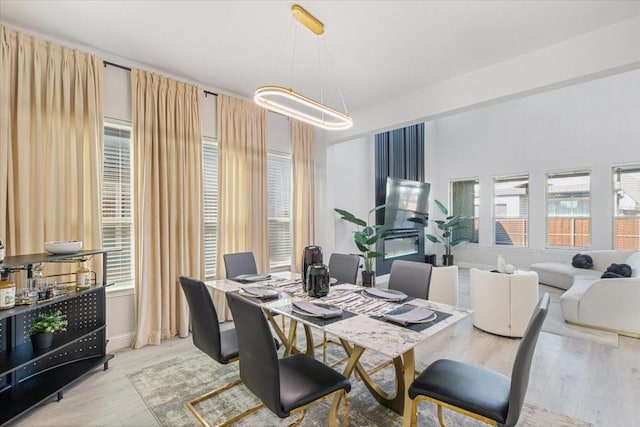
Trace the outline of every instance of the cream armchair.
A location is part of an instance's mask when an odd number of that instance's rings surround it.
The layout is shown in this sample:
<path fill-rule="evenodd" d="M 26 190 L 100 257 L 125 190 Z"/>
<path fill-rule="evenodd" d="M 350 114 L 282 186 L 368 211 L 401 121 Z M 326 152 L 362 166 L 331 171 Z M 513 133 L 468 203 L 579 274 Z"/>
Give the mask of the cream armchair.
<path fill-rule="evenodd" d="M 484 331 L 503 336 L 512 337 L 522 337 L 526 329 L 529 320 L 538 302 L 538 275 L 534 272 L 519 272 L 515 274 L 504 274 L 470 268 L 470 307 L 473 311 L 472 318 L 473 325 Z"/>

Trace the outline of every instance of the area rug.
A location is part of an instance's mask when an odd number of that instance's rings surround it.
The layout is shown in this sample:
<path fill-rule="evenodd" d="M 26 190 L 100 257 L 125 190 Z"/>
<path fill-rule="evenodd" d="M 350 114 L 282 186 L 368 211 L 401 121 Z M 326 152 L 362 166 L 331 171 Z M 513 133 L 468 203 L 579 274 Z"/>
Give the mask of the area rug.
<path fill-rule="evenodd" d="M 181 356 L 151 365 L 139 371 L 128 374 L 129 379 L 159 423 L 164 427 L 193 426 L 199 423 L 186 406 L 186 402 L 209 391 L 238 378 L 238 364 L 220 365 L 199 351 L 194 351 Z M 352 389 L 349 396 L 349 426 L 378 426 L 383 427 L 400 426 L 403 420 L 399 415 L 377 403 L 362 383 L 352 378 Z M 243 385 L 239 385 L 214 398 L 196 405 L 198 409 L 210 424 L 218 423 L 260 402 Z M 525 402 L 518 426 L 536 427 L 543 426 L 566 427 L 584 427 L 593 425 Z M 293 419 L 280 419 L 269 410 L 263 408 L 237 424 L 241 426 L 287 426 Z M 326 426 L 330 401 L 323 401 L 310 407 L 301 426 Z M 487 425 L 445 409 L 445 419 L 449 427 L 478 427 Z M 425 402 L 420 404 L 419 415 L 419 426 L 438 426 L 435 405 Z M 393 368 L 387 368 L 375 374 L 374 378 L 387 391 L 393 391 Z M 377 366 L 380 358 L 365 354 L 362 361 L 365 366 Z M 330 359 L 341 356 L 341 349 L 331 346 Z"/>

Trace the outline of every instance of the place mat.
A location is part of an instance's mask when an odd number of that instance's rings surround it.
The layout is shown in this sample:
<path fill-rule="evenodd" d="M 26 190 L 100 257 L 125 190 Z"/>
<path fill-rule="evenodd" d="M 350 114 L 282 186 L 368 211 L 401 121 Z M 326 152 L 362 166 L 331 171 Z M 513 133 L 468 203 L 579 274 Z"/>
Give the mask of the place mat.
<path fill-rule="evenodd" d="M 298 312 L 296 313 L 309 316 L 319 317 L 325 319 L 341 316 L 343 310 L 338 307 L 328 304 L 316 303 L 309 301 L 298 301 L 291 304 L 295 307 L 291 310 Z"/>
<path fill-rule="evenodd" d="M 382 317 L 370 316 L 371 318 L 398 326 L 418 332 L 422 331 L 444 320 L 452 315 L 451 313 L 447 313 L 432 309 L 429 310 L 433 311 L 437 315 L 436 319 L 430 322 L 424 323 L 420 323 L 410 324 L 403 326 L 397 323 L 388 321 Z M 385 315 L 394 314 L 401 314 L 414 309 L 416 306 L 405 304 L 390 312 Z"/>
<path fill-rule="evenodd" d="M 273 313 L 285 312 L 284 313 L 294 316 L 304 316 L 304 321 L 307 323 L 312 324 L 316 326 L 323 327 L 329 325 L 333 323 L 354 317 L 359 314 L 345 310 L 342 311 L 342 315 L 337 317 L 328 318 L 324 318 L 309 316 L 305 316 L 293 311 L 291 304 L 287 307 L 278 307 L 278 311 Z"/>
<path fill-rule="evenodd" d="M 437 314 L 426 307 L 417 307 L 411 310 L 398 313 L 388 312 L 383 317 L 385 320 L 400 324 L 400 325 L 405 326 L 409 324 L 422 323 L 426 323 L 437 319 Z"/>
<path fill-rule="evenodd" d="M 271 279 L 271 274 L 245 274 L 243 275 L 239 275 L 235 277 L 230 279 L 231 280 L 236 282 L 245 284 L 248 283 L 253 283 L 266 281 Z"/>
<path fill-rule="evenodd" d="M 376 288 L 367 288 L 361 292 L 366 296 L 384 299 L 391 301 L 395 301 L 399 302 L 404 300 L 408 297 L 406 294 L 400 291 L 389 289 L 385 290 Z"/>

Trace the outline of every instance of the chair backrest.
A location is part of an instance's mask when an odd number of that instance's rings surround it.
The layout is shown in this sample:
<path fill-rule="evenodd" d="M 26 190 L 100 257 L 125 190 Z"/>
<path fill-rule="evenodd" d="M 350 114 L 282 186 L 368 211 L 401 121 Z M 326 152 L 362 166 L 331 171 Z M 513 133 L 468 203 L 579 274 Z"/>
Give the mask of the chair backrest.
<path fill-rule="evenodd" d="M 404 292 L 407 295 L 415 298 L 428 299 L 430 282 L 432 269 L 432 264 L 410 261 L 396 260 L 392 262 L 388 285 L 389 289 L 393 289 Z"/>
<path fill-rule="evenodd" d="M 222 356 L 220 332 L 217 314 L 210 294 L 204 282 L 184 276 L 179 276 L 179 281 L 186 297 L 190 311 L 192 327 L 192 336 L 194 345 L 199 349 L 220 363 L 227 363 L 228 361 Z"/>
<path fill-rule="evenodd" d="M 227 278 L 233 278 L 243 274 L 257 274 L 257 268 L 253 252 L 242 252 L 240 253 L 236 253 L 224 254 L 223 257 Z"/>
<path fill-rule="evenodd" d="M 240 377 L 244 385 L 262 401 L 268 408 L 281 417 L 289 416 L 283 411 L 280 396 L 279 364 L 274 340 L 262 308 L 236 293 L 228 292 L 226 295 L 229 307 L 233 316 L 238 341 Z"/>
<path fill-rule="evenodd" d="M 523 404 L 529 381 L 532 359 L 541 328 L 547 314 L 550 299 L 548 293 L 544 293 L 533 313 L 518 349 L 512 370 L 511 383 L 511 387 L 509 399 L 509 407 L 506 420 L 505 425 L 510 426 L 515 425 L 519 418 Z"/>
<path fill-rule="evenodd" d="M 330 258 L 328 267 L 329 267 L 330 276 L 337 279 L 338 283 L 345 283 L 356 284 L 358 271 L 360 262 L 360 257 L 357 255 L 352 255 L 333 253 Z"/>

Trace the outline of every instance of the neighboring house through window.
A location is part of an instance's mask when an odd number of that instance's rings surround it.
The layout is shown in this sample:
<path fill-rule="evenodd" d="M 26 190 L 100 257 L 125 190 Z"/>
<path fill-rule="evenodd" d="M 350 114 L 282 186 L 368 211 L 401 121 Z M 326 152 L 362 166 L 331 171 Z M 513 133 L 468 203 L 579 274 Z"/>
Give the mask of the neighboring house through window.
<path fill-rule="evenodd" d="M 525 175 L 522 176 L 498 177 L 494 178 L 493 186 L 494 242 L 497 245 L 507 245 L 525 247 L 529 246 L 529 222 L 528 218 L 529 204 L 529 177 Z"/>
<path fill-rule="evenodd" d="M 591 173 L 583 170 L 578 172 L 556 173 L 547 174 L 546 180 L 547 196 L 547 247 L 586 248 L 590 247 L 591 221 L 590 207 L 591 203 Z"/>
<path fill-rule="evenodd" d="M 621 250 L 640 250 L 640 165 L 632 165 L 630 166 L 619 166 L 613 167 L 613 190 L 614 212 L 614 248 Z"/>

